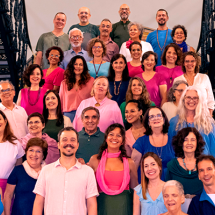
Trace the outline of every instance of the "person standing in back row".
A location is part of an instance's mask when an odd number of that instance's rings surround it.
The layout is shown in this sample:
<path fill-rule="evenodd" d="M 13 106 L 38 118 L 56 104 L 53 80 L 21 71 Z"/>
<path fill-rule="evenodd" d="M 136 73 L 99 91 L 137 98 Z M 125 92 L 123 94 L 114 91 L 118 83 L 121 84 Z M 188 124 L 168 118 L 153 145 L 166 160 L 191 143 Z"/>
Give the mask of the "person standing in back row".
<path fill-rule="evenodd" d="M 154 51 L 158 55 L 158 59 L 157 66 L 158 66 L 162 65 L 161 58 L 161 56 L 164 50 L 167 45 L 173 42 L 172 39 L 171 34 L 172 30 L 170 29 L 168 29 L 166 22 L 169 20 L 168 13 L 167 11 L 163 9 L 159 9 L 157 12 L 156 16 L 156 20 L 158 24 L 158 28 L 154 31 L 150 33 L 147 37 L 146 42 L 148 42 L 151 44 Z"/>

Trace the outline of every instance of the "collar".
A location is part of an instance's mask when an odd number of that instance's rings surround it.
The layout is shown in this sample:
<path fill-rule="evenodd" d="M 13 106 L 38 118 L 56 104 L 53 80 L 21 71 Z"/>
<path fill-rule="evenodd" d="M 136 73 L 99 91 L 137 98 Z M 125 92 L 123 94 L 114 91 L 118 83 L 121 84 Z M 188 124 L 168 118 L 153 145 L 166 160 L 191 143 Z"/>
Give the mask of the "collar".
<path fill-rule="evenodd" d="M 98 108 L 104 104 L 108 99 L 106 95 L 105 97 L 100 103 L 99 102 L 100 106 L 96 107 L 95 104 L 98 103 L 95 98 L 94 95 L 92 98 L 94 102 L 94 105 L 97 109 Z"/>
<path fill-rule="evenodd" d="M 129 20 L 125 22 L 127 23 L 124 23 L 121 19 L 120 22 L 122 25 L 127 25 L 131 22 Z"/>
<path fill-rule="evenodd" d="M 101 128 L 97 127 L 97 131 L 93 134 L 91 135 L 90 136 L 94 136 L 99 137 L 100 135 L 100 129 Z M 79 133 L 82 135 L 87 135 L 88 137 L 89 135 L 89 134 L 85 132 L 85 128 L 83 127 L 81 131 Z"/>
<path fill-rule="evenodd" d="M 110 36 L 109 38 L 105 43 L 106 45 L 110 43 L 114 43 L 113 42 L 111 38 Z M 100 36 L 96 37 L 100 39 Z"/>
<path fill-rule="evenodd" d="M 199 202 L 200 201 L 206 201 L 210 202 L 214 207 L 215 205 L 214 203 L 211 199 L 207 194 L 204 188 L 203 189 L 203 190 L 200 196 Z"/>
<path fill-rule="evenodd" d="M 8 109 L 9 111 L 9 109 L 5 107 L 2 103 L 0 103 L 0 107 L 4 110 Z M 14 107 L 13 109 L 18 109 L 19 108 L 13 101 Z"/>
<path fill-rule="evenodd" d="M 78 161 L 76 158 L 76 164 L 69 169 L 66 171 L 68 171 L 74 168 L 80 169 L 82 166 L 83 165 L 79 162 Z M 63 167 L 65 166 L 62 166 L 60 162 L 60 157 L 54 164 L 54 166 L 55 168 L 60 166 Z"/>
<path fill-rule="evenodd" d="M 76 52 L 72 49 L 70 49 L 71 54 L 75 53 L 76 55 Z M 81 49 L 81 51 L 77 53 L 81 53 L 84 54 L 83 49 Z"/>

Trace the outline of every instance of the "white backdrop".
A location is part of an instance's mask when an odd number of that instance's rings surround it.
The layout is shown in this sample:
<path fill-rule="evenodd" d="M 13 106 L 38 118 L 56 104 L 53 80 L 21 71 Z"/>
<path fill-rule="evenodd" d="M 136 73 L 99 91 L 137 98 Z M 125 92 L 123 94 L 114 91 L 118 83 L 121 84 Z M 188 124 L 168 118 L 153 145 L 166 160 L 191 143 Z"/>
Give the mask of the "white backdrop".
<path fill-rule="evenodd" d="M 64 32 L 67 33 L 70 26 L 79 22 L 77 15 L 79 7 L 86 6 L 91 10 L 91 16 L 90 23 L 98 25 L 103 18 L 109 18 L 112 23 L 118 22 L 120 19 L 118 12 L 121 4 L 125 3 L 129 5 L 131 12 L 129 19 L 132 21 L 136 21 L 150 28 L 157 28 L 157 24 L 155 18 L 156 11 L 161 8 L 168 10 L 169 16 L 168 27 L 171 28 L 175 25 L 180 24 L 184 25 L 188 31 L 187 43 L 196 49 L 198 44 L 200 33 L 203 0 L 138 0 L 128 0 L 124 1 L 120 0 L 53 0 L 26 0 L 26 7 L 28 23 L 28 28 L 31 42 L 34 52 L 35 50 L 36 44 L 39 37 L 42 33 L 48 32 L 53 30 L 53 18 L 56 13 L 62 11 L 67 15 L 67 21 Z"/>

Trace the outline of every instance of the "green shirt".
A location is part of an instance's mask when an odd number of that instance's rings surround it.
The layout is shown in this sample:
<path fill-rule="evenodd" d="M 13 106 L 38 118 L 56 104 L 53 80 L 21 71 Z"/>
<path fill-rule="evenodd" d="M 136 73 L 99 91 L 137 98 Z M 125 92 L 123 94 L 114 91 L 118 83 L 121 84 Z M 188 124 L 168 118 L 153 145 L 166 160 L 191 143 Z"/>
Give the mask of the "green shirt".
<path fill-rule="evenodd" d="M 119 50 L 122 44 L 123 43 L 129 40 L 130 36 L 129 35 L 128 28 L 128 24 L 131 22 L 129 21 L 125 22 L 127 23 L 123 23 L 123 21 L 120 21 L 116 23 L 112 26 L 113 29 L 111 33 L 111 37 L 114 42 L 119 46 Z"/>
<path fill-rule="evenodd" d="M 86 164 L 90 159 L 92 155 L 97 154 L 98 154 L 99 150 L 100 147 L 104 140 L 104 133 L 100 131 L 100 130 L 97 126 L 97 131 L 92 135 L 90 135 L 86 133 L 84 127 L 79 133 L 79 147 L 76 153 L 76 158 L 83 158 Z"/>
<path fill-rule="evenodd" d="M 43 128 L 43 132 L 47 134 L 52 138 L 55 139 L 58 143 L 58 139 L 57 136 L 59 132 L 63 127 L 64 129 L 64 124 L 63 122 L 61 126 L 56 126 L 57 119 L 52 119 L 54 120 L 48 120 L 46 124 L 44 130 Z"/>
<path fill-rule="evenodd" d="M 66 51 L 70 49 L 69 35 L 68 37 L 68 35 L 64 33 L 64 34 L 58 37 L 51 32 L 49 32 L 41 35 L 37 43 L 36 50 L 37 51 L 42 51 L 43 55 L 42 60 L 42 69 L 46 69 L 49 68 L 49 65 L 45 55 L 47 49 L 53 46 L 57 46 L 61 48 L 63 50 L 61 51 Z"/>

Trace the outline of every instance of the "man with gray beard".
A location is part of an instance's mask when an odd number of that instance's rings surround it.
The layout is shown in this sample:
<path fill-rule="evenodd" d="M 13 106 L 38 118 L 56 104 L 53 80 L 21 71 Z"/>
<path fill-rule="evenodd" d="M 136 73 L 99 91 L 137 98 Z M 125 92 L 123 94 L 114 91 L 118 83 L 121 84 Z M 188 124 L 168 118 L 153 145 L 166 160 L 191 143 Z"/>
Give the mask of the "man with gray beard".
<path fill-rule="evenodd" d="M 81 47 L 84 38 L 83 33 L 83 32 L 77 28 L 73 28 L 69 33 L 69 40 L 72 47 L 73 48 L 69 50 L 64 52 L 64 60 L 61 62 L 60 67 L 64 69 L 66 69 L 67 66 L 70 61 L 74 56 L 79 55 L 83 56 L 87 62 L 91 60 L 92 60 L 88 55 L 87 51 L 83 50 Z"/>

